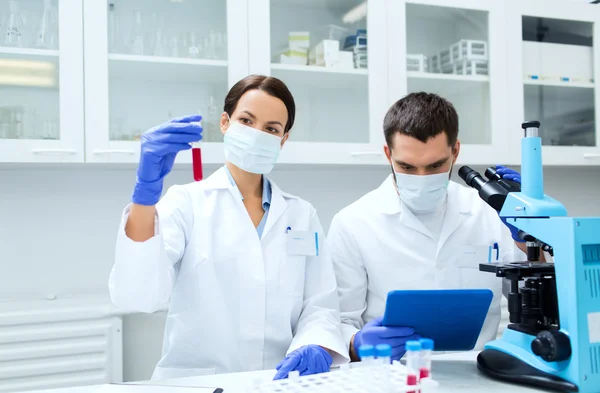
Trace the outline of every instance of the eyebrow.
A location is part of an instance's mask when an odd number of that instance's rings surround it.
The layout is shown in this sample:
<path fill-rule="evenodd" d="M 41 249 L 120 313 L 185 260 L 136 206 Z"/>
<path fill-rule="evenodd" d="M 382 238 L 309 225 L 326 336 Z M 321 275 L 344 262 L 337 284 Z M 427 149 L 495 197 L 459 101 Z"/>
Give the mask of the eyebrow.
<path fill-rule="evenodd" d="M 247 114 L 247 115 L 253 119 L 256 119 L 256 116 L 250 112 L 246 110 L 242 111 L 242 112 Z M 281 122 L 277 121 L 269 121 L 265 124 L 276 124 L 281 126 L 282 128 L 283 126 L 283 124 Z"/>
<path fill-rule="evenodd" d="M 446 157 L 446 158 L 441 159 L 427 165 L 425 166 L 428 167 L 443 164 L 448 161 L 450 157 Z M 396 164 L 401 166 L 414 167 L 415 167 L 415 165 L 404 162 L 400 160 L 395 160 Z"/>

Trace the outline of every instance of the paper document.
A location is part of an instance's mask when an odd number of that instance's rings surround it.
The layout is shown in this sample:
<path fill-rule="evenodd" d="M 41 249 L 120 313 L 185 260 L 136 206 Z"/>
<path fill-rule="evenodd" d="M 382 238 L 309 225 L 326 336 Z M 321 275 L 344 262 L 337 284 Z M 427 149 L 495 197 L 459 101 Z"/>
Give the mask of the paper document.
<path fill-rule="evenodd" d="M 161 385 L 130 384 L 129 384 L 109 384 L 101 387 L 93 393 L 188 393 L 186 392 L 195 393 L 222 393 L 223 389 L 212 387 L 201 387 L 183 386 Z"/>

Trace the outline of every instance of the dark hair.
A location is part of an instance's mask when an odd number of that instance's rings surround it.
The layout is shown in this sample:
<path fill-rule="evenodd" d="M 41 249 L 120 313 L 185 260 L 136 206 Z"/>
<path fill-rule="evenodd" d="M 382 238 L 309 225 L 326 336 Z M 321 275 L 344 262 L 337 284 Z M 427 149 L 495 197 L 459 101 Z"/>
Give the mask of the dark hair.
<path fill-rule="evenodd" d="M 295 103 L 292 94 L 284 83 L 280 80 L 274 77 L 270 77 L 262 75 L 249 75 L 236 83 L 229 91 L 225 99 L 224 106 L 224 110 L 231 117 L 242 95 L 251 90 L 261 90 L 272 96 L 281 100 L 284 104 L 288 113 L 288 120 L 284 129 L 284 133 L 288 132 L 293 126 L 295 118 Z"/>
<path fill-rule="evenodd" d="M 384 119 L 384 133 L 387 145 L 391 148 L 393 137 L 397 132 L 415 138 L 424 143 L 445 131 L 447 137 L 449 146 L 453 146 L 457 142 L 459 125 L 458 115 L 453 105 L 447 100 L 435 94 L 421 92 L 409 94 L 396 102 L 388 111 Z"/>

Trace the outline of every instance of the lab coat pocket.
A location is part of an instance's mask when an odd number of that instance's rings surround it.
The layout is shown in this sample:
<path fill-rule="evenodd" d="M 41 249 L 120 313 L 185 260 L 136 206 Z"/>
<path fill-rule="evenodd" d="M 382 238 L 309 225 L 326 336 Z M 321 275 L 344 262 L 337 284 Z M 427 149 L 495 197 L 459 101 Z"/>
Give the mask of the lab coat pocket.
<path fill-rule="evenodd" d="M 210 375 L 214 375 L 216 372 L 216 368 L 181 368 L 159 367 L 157 366 L 155 369 L 151 379 L 154 380 L 161 380 L 177 378 L 192 377 Z"/>
<path fill-rule="evenodd" d="M 303 295 L 305 280 L 305 268 L 306 256 L 286 255 L 280 260 L 279 277 L 279 284 L 281 291 L 290 295 L 295 296 Z"/>
<path fill-rule="evenodd" d="M 466 289 L 490 289 L 494 294 L 494 298 L 492 305 L 499 303 L 502 291 L 502 279 L 497 277 L 494 273 L 480 271 L 479 267 L 481 263 L 489 263 L 493 260 L 495 263 L 495 251 L 493 246 L 482 245 L 480 246 L 464 246 L 457 262 L 460 274 L 461 288 Z"/>

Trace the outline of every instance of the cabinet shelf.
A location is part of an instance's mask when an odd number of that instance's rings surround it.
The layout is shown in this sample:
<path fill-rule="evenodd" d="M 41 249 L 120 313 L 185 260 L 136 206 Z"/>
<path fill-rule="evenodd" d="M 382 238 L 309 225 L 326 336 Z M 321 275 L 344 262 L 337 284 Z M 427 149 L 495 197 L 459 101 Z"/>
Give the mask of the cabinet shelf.
<path fill-rule="evenodd" d="M 347 70 L 341 69 L 335 69 L 317 66 L 280 64 L 275 63 L 271 65 L 272 75 L 285 81 L 293 80 L 297 84 L 301 84 L 314 87 L 332 87 L 347 86 L 358 83 L 363 83 L 367 81 L 368 73 L 368 69 L 351 69 Z"/>
<path fill-rule="evenodd" d="M 115 77 L 120 79 L 153 80 L 151 81 L 173 82 L 213 83 L 223 81 L 227 79 L 227 72 L 228 62 L 224 60 L 214 60 L 145 56 L 118 54 L 109 54 L 109 72 Z"/>
<path fill-rule="evenodd" d="M 457 95 L 470 92 L 474 89 L 482 89 L 489 86 L 489 76 L 485 75 L 465 75 L 443 74 L 416 72 L 408 72 L 408 92 L 414 92 L 423 91 L 437 94 L 452 101 Z"/>
<path fill-rule="evenodd" d="M 595 84 L 591 82 L 564 82 L 556 81 L 540 80 L 524 79 L 524 85 L 545 86 L 563 87 L 578 88 L 589 88 L 593 89 L 595 86 Z"/>
<path fill-rule="evenodd" d="M 30 48 L 0 47 L 0 57 L 7 57 L 4 55 L 10 55 L 12 59 L 16 57 L 23 58 L 48 57 L 59 57 L 59 51 L 57 50 L 36 49 Z"/>
<path fill-rule="evenodd" d="M 452 74 L 430 73 L 423 72 L 409 71 L 407 74 L 408 78 L 420 79 L 424 79 L 442 81 L 454 81 L 477 82 L 489 82 L 490 79 L 488 75 L 460 75 Z"/>

